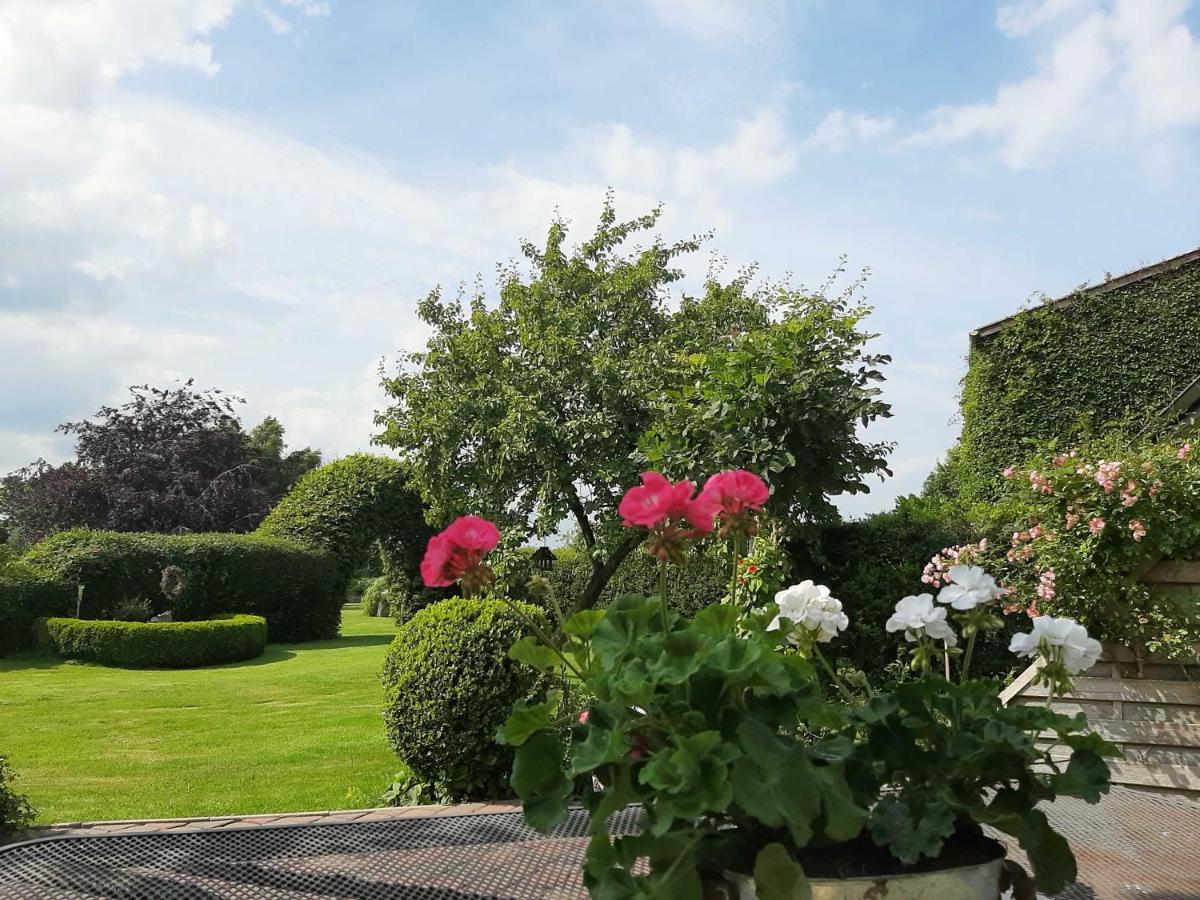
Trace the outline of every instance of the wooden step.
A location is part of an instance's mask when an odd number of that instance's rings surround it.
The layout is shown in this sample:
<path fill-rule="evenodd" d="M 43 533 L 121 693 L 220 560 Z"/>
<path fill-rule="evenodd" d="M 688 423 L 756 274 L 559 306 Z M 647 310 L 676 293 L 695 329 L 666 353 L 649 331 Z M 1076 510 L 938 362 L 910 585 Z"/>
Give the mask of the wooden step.
<path fill-rule="evenodd" d="M 1108 740 L 1121 745 L 1150 745 L 1200 749 L 1200 725 L 1189 723 L 1174 723 L 1116 720 L 1108 719 L 1089 722 L 1089 729 Z M 1043 732 L 1039 737 L 1045 739 L 1053 739 L 1052 732 Z"/>
<path fill-rule="evenodd" d="M 1074 700 L 1113 701 L 1126 701 L 1138 703 L 1160 703 L 1180 705 L 1200 705 L 1200 684 L 1182 681 L 1141 679 L 1137 680 L 1102 678 L 1089 678 L 1076 680 L 1076 688 L 1070 696 Z M 1043 684 L 1031 684 L 1021 693 L 1024 698 L 1046 698 L 1048 688 Z"/>
<path fill-rule="evenodd" d="M 1164 763 L 1155 763 L 1147 764 L 1124 760 L 1109 760 L 1111 783 L 1116 784 L 1182 792 L 1200 792 L 1200 765 L 1183 765 Z M 1066 755 L 1055 753 L 1051 756 L 1059 762 L 1066 762 Z"/>

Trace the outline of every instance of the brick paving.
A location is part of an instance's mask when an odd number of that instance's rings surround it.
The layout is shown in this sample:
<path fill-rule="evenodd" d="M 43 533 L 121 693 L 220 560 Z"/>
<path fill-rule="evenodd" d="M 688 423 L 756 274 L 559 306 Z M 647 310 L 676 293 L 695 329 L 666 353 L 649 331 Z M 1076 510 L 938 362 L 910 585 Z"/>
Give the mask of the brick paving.
<path fill-rule="evenodd" d="M 232 817 L 60 824 L 37 835 L 71 839 L 0 849 L 0 898 L 89 897 L 371 898 L 584 898 L 577 867 L 584 848 L 582 813 L 576 813 L 556 836 L 542 837 L 525 828 L 513 803 L 328 811 Z M 1051 820 L 1071 841 L 1079 861 L 1080 880 L 1057 900 L 1200 900 L 1200 798 L 1114 788 L 1098 807 L 1067 799 L 1045 809 Z M 14 878 L 19 884 L 14 893 L 6 890 Z"/>

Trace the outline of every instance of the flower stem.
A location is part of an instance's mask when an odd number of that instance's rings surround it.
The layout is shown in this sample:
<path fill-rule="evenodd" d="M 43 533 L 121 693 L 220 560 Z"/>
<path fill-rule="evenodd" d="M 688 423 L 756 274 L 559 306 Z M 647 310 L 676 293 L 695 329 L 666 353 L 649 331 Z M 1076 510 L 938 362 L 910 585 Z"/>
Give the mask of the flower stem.
<path fill-rule="evenodd" d="M 853 695 L 838 676 L 824 655 L 820 650 L 816 642 L 813 642 L 812 647 L 814 654 L 839 691 L 845 699 L 852 703 L 856 701 Z"/>
<path fill-rule="evenodd" d="M 951 678 L 949 646 L 948 641 L 943 641 L 943 649 L 944 671 L 945 677 L 948 682 Z"/>
<path fill-rule="evenodd" d="M 667 565 L 666 561 L 660 559 L 658 578 L 658 584 L 660 600 L 660 612 L 664 634 L 669 630 L 667 604 Z"/>
<path fill-rule="evenodd" d="M 738 565 L 740 554 L 740 535 L 733 535 L 731 538 L 731 547 L 732 561 L 730 585 L 730 600 L 731 604 L 736 605 L 737 597 L 737 589 Z"/>
<path fill-rule="evenodd" d="M 962 667 L 960 675 L 960 683 L 965 683 L 969 674 L 970 664 L 978 630 L 972 632 L 968 639 L 966 648 L 964 654 Z"/>

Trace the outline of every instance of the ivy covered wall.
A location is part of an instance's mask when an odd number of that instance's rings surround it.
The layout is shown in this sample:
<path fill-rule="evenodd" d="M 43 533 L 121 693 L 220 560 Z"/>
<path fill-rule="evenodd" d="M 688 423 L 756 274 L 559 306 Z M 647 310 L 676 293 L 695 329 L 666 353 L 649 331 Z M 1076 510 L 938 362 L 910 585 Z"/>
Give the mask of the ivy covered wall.
<path fill-rule="evenodd" d="M 992 497 L 1004 466 L 1022 461 L 1036 444 L 1057 441 L 1065 445 L 1088 435 L 1116 429 L 1139 431 L 1200 375 L 1200 259 L 1111 290 L 1081 293 L 1073 303 L 1040 307 L 1019 315 L 1006 328 L 974 340 L 962 394 L 963 431 L 960 442 L 948 459 L 956 490 L 966 500 L 983 501 Z"/>

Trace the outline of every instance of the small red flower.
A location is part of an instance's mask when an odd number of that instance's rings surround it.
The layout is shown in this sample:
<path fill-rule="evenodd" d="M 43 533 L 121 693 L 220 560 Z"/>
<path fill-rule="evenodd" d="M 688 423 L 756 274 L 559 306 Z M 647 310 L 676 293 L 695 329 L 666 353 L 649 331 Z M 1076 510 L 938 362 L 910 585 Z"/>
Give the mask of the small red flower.
<path fill-rule="evenodd" d="M 584 709 L 579 715 L 578 720 L 580 724 L 587 724 L 589 717 L 589 710 Z"/>

